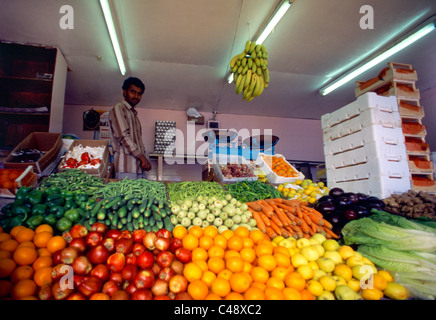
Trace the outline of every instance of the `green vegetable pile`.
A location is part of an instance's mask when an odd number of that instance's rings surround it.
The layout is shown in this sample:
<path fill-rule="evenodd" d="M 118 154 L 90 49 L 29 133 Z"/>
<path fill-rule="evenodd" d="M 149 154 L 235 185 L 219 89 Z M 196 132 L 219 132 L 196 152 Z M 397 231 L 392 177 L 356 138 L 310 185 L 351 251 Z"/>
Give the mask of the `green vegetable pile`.
<path fill-rule="evenodd" d="M 146 180 L 146 179 L 125 179 L 120 181 L 107 183 L 100 191 L 103 198 L 113 197 L 119 195 L 138 197 L 142 198 L 144 196 L 153 197 L 157 199 L 162 200 L 166 199 L 166 188 L 164 183 L 162 182 Z"/>
<path fill-rule="evenodd" d="M 377 265 L 395 274 L 396 280 L 408 287 L 413 296 L 422 299 L 436 299 L 436 228 L 432 224 L 417 220 L 408 219 L 404 217 L 377 210 L 371 210 L 374 214 L 369 217 L 354 220 L 346 224 L 342 230 L 344 242 L 348 245 L 358 245 L 358 251 Z"/>
<path fill-rule="evenodd" d="M 242 202 L 250 202 L 260 200 L 278 198 L 284 198 L 283 194 L 271 185 L 263 183 L 257 180 L 253 181 L 241 181 L 234 183 L 226 184 L 226 188 L 233 197 Z"/>
<path fill-rule="evenodd" d="M 16 226 L 21 225 L 34 229 L 42 224 L 48 224 L 53 227 L 55 233 L 60 234 L 68 230 L 75 224 L 79 223 L 84 216 L 88 206 L 95 202 L 88 194 L 62 190 L 57 187 L 46 188 L 42 190 L 25 187 L 18 188 L 14 202 L 8 204 L 2 208 L 0 218 L 0 224 L 5 230 L 9 230 Z"/>
<path fill-rule="evenodd" d="M 148 232 L 153 231 L 157 232 L 158 230 L 164 228 L 172 232 L 174 227 L 170 220 L 171 210 L 171 205 L 166 199 L 159 199 L 152 196 L 148 196 L 136 197 L 134 193 L 130 193 L 125 195 L 121 194 L 104 198 L 90 205 L 81 224 L 89 230 L 95 222 L 103 222 L 110 228 L 122 230 L 128 230 L 132 232 L 137 229 L 144 229 Z"/>
<path fill-rule="evenodd" d="M 187 181 L 185 182 L 175 182 L 167 184 L 168 197 L 171 202 L 175 202 L 180 200 L 184 201 L 184 200 L 192 198 L 196 198 L 199 196 L 207 197 L 211 197 L 215 196 L 218 198 L 223 198 L 227 193 L 225 189 L 218 182 L 210 181 Z"/>
<path fill-rule="evenodd" d="M 239 226 L 245 226 L 250 230 L 256 227 L 256 220 L 252 217 L 252 213 L 248 208 L 247 204 L 241 202 L 228 194 L 221 198 L 216 196 L 209 197 L 207 196 L 200 196 L 183 200 L 178 200 L 172 203 L 171 210 L 171 222 L 174 226 L 181 225 L 187 228 L 191 226 L 200 226 L 204 228 L 210 225 L 215 225 L 220 233 L 227 229 L 235 230 Z"/>
<path fill-rule="evenodd" d="M 84 193 L 89 195 L 93 195 L 97 196 L 105 186 L 103 179 L 89 174 L 81 170 L 77 169 L 71 169 L 52 174 L 43 180 L 41 182 L 37 189 L 43 191 L 49 188 L 56 187 L 64 191 L 71 191 L 77 193 Z"/>

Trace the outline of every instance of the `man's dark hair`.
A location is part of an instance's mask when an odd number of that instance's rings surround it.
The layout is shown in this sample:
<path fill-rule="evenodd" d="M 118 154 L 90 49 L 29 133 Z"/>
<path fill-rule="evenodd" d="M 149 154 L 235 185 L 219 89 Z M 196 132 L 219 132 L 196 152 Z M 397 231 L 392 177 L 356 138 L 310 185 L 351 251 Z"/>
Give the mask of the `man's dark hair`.
<path fill-rule="evenodd" d="M 142 94 L 145 90 L 145 86 L 143 82 L 139 79 L 135 77 L 128 77 L 124 82 L 122 88 L 124 90 L 128 90 L 131 85 L 133 85 L 137 87 L 141 88 L 142 92 Z"/>

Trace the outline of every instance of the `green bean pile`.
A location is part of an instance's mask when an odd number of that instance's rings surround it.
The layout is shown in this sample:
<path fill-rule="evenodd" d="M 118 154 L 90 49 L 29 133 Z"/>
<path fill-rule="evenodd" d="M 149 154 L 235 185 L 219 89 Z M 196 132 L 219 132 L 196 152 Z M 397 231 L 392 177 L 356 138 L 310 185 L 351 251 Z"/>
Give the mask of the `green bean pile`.
<path fill-rule="evenodd" d="M 179 200 L 183 200 L 200 196 L 212 196 L 223 197 L 228 194 L 224 188 L 218 182 L 208 181 L 186 181 L 184 182 L 175 182 L 167 184 L 168 197 L 171 202 L 175 202 Z"/>
<path fill-rule="evenodd" d="M 107 183 L 101 191 L 103 198 L 108 198 L 121 195 L 133 195 L 142 198 L 143 196 L 148 197 L 152 196 L 156 199 L 161 200 L 166 200 L 166 188 L 164 183 L 162 182 L 146 180 L 147 179 L 124 179 L 120 181 L 112 182 Z"/>
<path fill-rule="evenodd" d="M 69 169 L 67 170 L 52 174 L 46 178 L 42 180 L 40 184 L 36 189 L 43 191 L 51 187 L 57 187 L 62 190 L 75 192 L 80 193 L 85 193 L 89 195 L 94 195 L 100 192 L 100 191 L 105 185 L 102 178 L 95 176 L 89 174 L 81 170 L 77 169 Z"/>
<path fill-rule="evenodd" d="M 256 201 L 262 199 L 284 198 L 283 194 L 274 187 L 272 185 L 266 184 L 256 180 L 257 181 L 240 181 L 235 183 L 225 184 L 226 188 L 233 197 L 242 202 L 247 202 Z"/>

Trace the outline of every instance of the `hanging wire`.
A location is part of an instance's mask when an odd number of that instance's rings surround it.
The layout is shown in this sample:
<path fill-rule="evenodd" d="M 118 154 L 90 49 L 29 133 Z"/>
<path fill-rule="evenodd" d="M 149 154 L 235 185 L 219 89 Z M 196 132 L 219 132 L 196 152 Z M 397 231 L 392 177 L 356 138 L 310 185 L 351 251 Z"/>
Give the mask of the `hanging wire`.
<path fill-rule="evenodd" d="M 226 61 L 230 61 L 233 51 L 235 43 L 240 19 L 244 0 L 241 0 L 239 12 L 236 26 L 233 40 L 231 49 L 229 53 L 228 60 Z M 227 82 L 227 79 L 224 77 L 222 86 L 219 97 L 213 108 L 213 116 L 210 120 L 215 120 L 217 112 L 217 107 L 219 104 L 222 98 L 223 92 Z M 229 72 L 230 68 L 230 66 L 228 62 L 225 75 Z"/>

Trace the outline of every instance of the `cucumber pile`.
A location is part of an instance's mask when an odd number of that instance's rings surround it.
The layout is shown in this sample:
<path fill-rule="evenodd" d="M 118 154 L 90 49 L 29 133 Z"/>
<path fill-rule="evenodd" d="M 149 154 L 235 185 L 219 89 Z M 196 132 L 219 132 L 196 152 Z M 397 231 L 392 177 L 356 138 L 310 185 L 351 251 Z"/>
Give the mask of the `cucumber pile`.
<path fill-rule="evenodd" d="M 156 232 L 163 228 L 172 231 L 174 227 L 170 220 L 171 210 L 171 205 L 166 199 L 159 199 L 152 196 L 144 196 L 141 198 L 129 193 L 129 195 L 120 195 L 103 198 L 96 202 L 88 208 L 86 215 L 80 223 L 89 229 L 94 222 L 102 222 L 112 229 L 126 230 L 133 231 L 137 229 L 143 229 L 148 232 L 152 231 Z"/>

